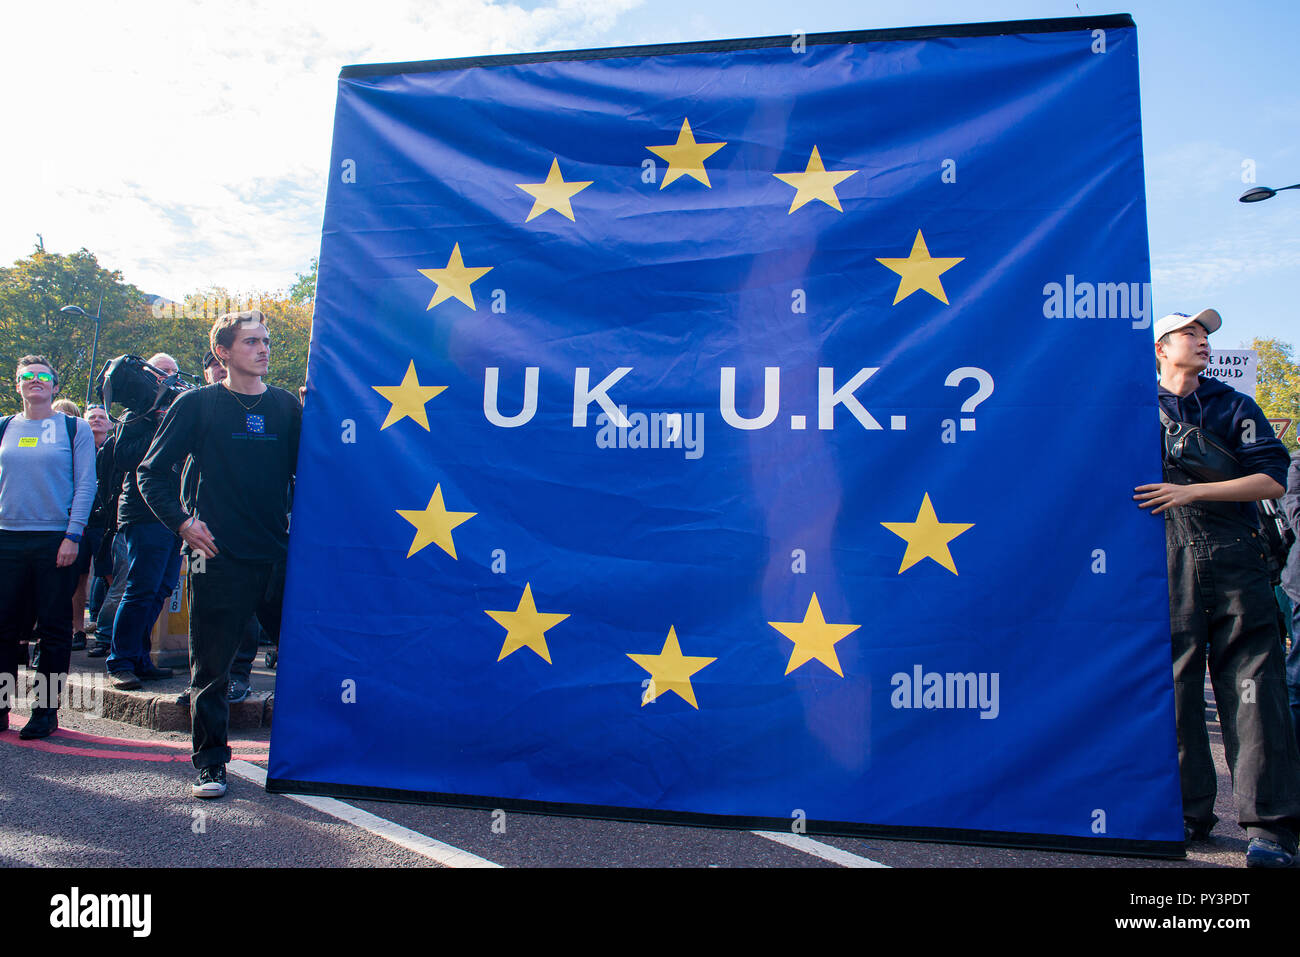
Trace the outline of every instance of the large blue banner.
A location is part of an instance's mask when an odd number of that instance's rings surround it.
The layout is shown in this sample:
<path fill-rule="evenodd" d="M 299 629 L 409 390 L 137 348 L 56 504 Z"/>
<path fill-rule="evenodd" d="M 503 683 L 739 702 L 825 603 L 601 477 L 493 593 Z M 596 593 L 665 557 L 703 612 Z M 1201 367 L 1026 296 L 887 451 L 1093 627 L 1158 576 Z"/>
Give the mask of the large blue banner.
<path fill-rule="evenodd" d="M 376 796 L 595 815 L 985 841 L 1162 854 L 1182 852 L 1162 521 L 1134 507 L 1133 486 L 1160 480 L 1135 32 L 1127 16 L 346 68 L 340 80 L 294 515 L 269 786 L 274 790 Z"/>

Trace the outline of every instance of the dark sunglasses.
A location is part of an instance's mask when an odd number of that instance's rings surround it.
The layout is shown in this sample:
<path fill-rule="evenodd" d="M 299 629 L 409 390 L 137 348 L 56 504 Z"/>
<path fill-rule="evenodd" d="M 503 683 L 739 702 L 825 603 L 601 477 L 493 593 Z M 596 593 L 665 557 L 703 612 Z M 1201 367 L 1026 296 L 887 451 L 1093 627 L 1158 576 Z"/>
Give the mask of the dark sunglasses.
<path fill-rule="evenodd" d="M 27 371 L 19 373 L 18 377 L 19 381 L 27 382 L 35 380 L 45 383 L 49 383 L 53 382 L 53 374 L 46 372 L 37 372 Z"/>

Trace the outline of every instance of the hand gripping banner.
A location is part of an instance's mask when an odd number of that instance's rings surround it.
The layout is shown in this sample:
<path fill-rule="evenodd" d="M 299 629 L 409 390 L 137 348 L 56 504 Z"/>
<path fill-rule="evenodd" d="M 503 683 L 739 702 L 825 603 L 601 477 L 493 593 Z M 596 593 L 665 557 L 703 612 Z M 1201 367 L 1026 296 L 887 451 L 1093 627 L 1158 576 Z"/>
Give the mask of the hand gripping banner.
<path fill-rule="evenodd" d="M 1134 507 L 1133 486 L 1160 479 L 1134 23 L 1117 16 L 347 67 L 340 78 L 288 576 L 269 789 L 636 819 L 1155 854 L 1182 853 L 1163 522 Z"/>

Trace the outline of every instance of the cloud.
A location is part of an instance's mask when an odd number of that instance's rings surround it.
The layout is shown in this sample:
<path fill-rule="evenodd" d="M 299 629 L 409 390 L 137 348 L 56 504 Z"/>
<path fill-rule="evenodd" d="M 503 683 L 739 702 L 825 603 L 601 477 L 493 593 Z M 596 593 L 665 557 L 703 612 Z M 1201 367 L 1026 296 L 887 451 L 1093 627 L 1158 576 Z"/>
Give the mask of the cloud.
<path fill-rule="evenodd" d="M 376 0 L 325 3 L 301 8 L 243 0 L 147 1 L 128 5 L 81 2 L 7 9 L 5 34 L 0 39 L 0 80 L 8 92 L 5 123 L 18 143 L 0 152 L 0 177 L 4 214 L 0 221 L 0 263 L 27 255 L 41 232 L 48 248 L 65 253 L 86 246 L 144 290 L 175 298 L 214 283 L 238 292 L 287 286 L 319 246 L 338 69 L 345 64 L 431 59 L 596 45 L 639 0 L 555 0 L 530 7 L 479 0 Z"/>

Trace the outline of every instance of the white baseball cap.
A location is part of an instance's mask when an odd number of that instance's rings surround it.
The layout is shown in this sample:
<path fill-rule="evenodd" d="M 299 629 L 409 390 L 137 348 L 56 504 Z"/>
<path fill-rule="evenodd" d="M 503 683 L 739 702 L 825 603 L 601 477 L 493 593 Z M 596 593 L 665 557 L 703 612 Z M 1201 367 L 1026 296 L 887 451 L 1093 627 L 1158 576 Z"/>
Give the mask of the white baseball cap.
<path fill-rule="evenodd" d="M 1200 323 L 1206 330 L 1207 334 L 1211 334 L 1217 331 L 1222 325 L 1222 318 L 1216 310 L 1208 308 L 1194 315 L 1190 315 L 1182 313 L 1173 313 L 1165 316 L 1157 321 L 1154 326 L 1154 336 L 1157 340 L 1170 333 L 1186 326 L 1194 322 Z"/>

